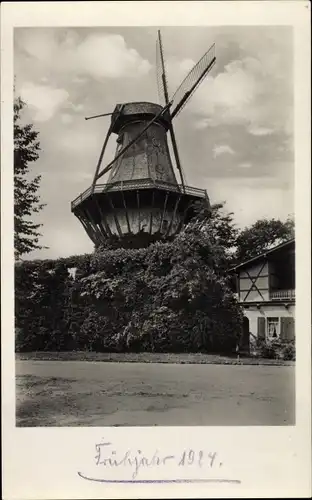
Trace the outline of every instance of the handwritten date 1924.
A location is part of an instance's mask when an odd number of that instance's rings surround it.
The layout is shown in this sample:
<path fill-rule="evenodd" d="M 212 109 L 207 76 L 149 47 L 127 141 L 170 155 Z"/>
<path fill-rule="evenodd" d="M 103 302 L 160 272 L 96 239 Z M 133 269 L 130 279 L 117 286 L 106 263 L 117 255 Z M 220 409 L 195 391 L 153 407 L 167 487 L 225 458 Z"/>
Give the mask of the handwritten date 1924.
<path fill-rule="evenodd" d="M 97 453 L 95 457 L 96 465 L 109 468 L 122 467 L 127 467 L 134 468 L 133 477 L 136 477 L 141 468 L 151 468 L 168 465 L 168 461 L 173 465 L 180 467 L 188 467 L 190 466 L 208 468 L 213 468 L 220 467 L 222 464 L 218 458 L 216 452 L 206 452 L 202 450 L 185 449 L 181 453 L 169 454 L 165 454 L 156 449 L 153 453 L 143 453 L 142 450 L 128 450 L 124 452 L 118 451 L 112 447 L 112 443 L 106 442 L 102 442 L 96 445 L 96 449 Z"/>

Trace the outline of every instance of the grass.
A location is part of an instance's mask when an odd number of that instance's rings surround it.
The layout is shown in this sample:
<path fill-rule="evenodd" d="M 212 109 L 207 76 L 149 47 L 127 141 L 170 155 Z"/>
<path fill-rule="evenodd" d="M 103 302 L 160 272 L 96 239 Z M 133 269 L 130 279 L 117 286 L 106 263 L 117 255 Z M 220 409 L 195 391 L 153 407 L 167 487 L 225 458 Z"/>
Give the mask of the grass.
<path fill-rule="evenodd" d="M 82 351 L 59 352 L 39 351 L 38 352 L 16 353 L 16 360 L 31 360 L 54 361 L 81 361 L 100 362 L 155 363 L 186 364 L 215 364 L 234 365 L 238 364 L 245 365 L 268 365 L 277 366 L 286 365 L 291 366 L 296 363 L 292 361 L 275 360 L 251 357 L 242 357 L 238 360 L 236 355 L 230 356 L 223 356 L 216 354 L 194 353 L 181 353 L 177 354 L 173 353 L 106 353 Z"/>

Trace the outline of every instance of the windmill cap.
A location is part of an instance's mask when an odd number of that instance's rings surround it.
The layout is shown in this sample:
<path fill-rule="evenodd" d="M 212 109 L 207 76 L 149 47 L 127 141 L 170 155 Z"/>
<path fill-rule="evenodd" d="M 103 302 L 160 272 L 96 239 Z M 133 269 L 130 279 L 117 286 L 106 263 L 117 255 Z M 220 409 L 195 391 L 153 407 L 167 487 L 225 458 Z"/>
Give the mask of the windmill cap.
<path fill-rule="evenodd" d="M 153 119 L 162 110 L 162 106 L 158 104 L 149 102 L 129 102 L 131 103 L 117 104 L 115 108 L 111 119 L 114 124 L 111 132 L 118 134 L 120 130 L 126 123 L 139 119 L 149 121 Z M 158 120 L 167 129 L 169 124 L 170 118 L 167 110 Z"/>

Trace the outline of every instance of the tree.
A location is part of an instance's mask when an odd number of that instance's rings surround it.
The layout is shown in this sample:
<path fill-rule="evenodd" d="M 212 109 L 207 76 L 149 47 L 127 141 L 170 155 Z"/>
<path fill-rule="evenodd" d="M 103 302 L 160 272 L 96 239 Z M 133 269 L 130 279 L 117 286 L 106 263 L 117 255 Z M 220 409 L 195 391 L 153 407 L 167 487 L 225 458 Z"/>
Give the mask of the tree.
<path fill-rule="evenodd" d="M 32 124 L 21 124 L 21 112 L 26 105 L 19 96 L 14 102 L 14 240 L 15 256 L 17 260 L 24 254 L 28 253 L 35 249 L 39 249 L 43 248 L 39 243 L 39 237 L 42 235 L 37 231 L 42 224 L 37 224 L 30 219 L 31 215 L 38 212 L 43 208 L 44 204 L 40 203 L 40 199 L 38 192 L 41 176 L 39 175 L 33 178 L 29 178 L 29 164 L 36 161 L 39 157 L 40 145 L 39 147 L 38 132 L 34 130 Z"/>
<path fill-rule="evenodd" d="M 15 268 L 15 275 L 16 349 L 21 351 L 26 350 L 60 350 L 73 344 L 68 327 L 68 316 L 71 312 L 69 298 L 73 281 L 70 277 L 66 266 L 61 260 L 55 261 L 53 266 L 47 261 L 17 261 Z"/>
<path fill-rule="evenodd" d="M 236 252 L 237 239 L 239 232 L 234 221 L 234 216 L 233 212 L 229 212 L 225 209 L 226 201 L 212 205 L 210 210 L 200 203 L 198 205 L 195 210 L 195 216 L 191 221 L 186 228 L 186 232 L 191 236 L 191 233 L 199 229 L 208 242 L 217 248 L 222 249 L 222 258 L 219 264 L 225 270 L 233 265 L 234 263 Z"/>
<path fill-rule="evenodd" d="M 16 263 L 16 324 L 17 330 L 16 349 L 24 351 L 50 349 L 56 350 L 84 349 L 109 352 L 118 351 L 188 352 L 195 351 L 230 353 L 234 351 L 242 324 L 242 310 L 231 290 L 229 276 L 224 270 L 228 263 L 227 250 L 219 242 L 227 240 L 226 233 L 215 231 L 212 219 L 223 220 L 221 228 L 231 227 L 232 219 L 220 214 L 216 207 L 214 213 L 201 214 L 200 220 L 195 219 L 189 224 L 171 241 L 154 243 L 147 248 L 136 249 L 114 248 L 98 248 L 92 255 L 45 261 L 25 261 Z M 65 270 L 69 267 L 78 267 L 75 280 L 71 280 Z"/>
<path fill-rule="evenodd" d="M 236 258 L 237 262 L 242 262 L 258 255 L 262 253 L 266 250 L 274 246 L 294 238 L 294 220 L 290 217 L 284 222 L 274 219 L 260 219 L 250 226 L 241 231 L 237 237 L 236 242 L 237 247 L 236 254 Z"/>
<path fill-rule="evenodd" d="M 199 351 L 232 352 L 241 330 L 242 312 L 231 291 L 228 278 L 224 273 L 225 252 L 221 245 L 215 242 L 211 232 L 205 233 L 210 223 L 204 219 L 190 224 L 171 242 L 158 242 L 145 249 L 125 249 L 97 250 L 92 260 L 93 273 L 81 280 L 81 294 L 90 300 L 95 308 L 85 320 L 79 334 L 92 340 L 93 349 L 113 349 L 164 352 Z"/>

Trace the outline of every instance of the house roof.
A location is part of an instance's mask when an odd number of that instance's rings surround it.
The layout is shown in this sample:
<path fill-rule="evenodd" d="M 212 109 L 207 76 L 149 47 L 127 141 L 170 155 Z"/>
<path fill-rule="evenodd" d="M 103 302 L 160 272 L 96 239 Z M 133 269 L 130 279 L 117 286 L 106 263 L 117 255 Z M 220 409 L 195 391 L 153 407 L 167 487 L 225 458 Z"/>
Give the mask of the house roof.
<path fill-rule="evenodd" d="M 247 266 L 252 263 L 254 263 L 265 258 L 269 255 L 271 255 L 280 250 L 289 247 L 289 248 L 295 245 L 295 238 L 291 239 L 278 245 L 270 249 L 269 249 L 262 253 L 237 265 L 230 269 L 229 271 L 234 271 L 240 268 L 246 267 Z"/>

